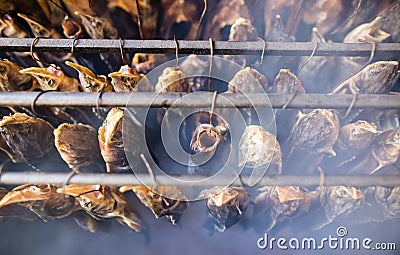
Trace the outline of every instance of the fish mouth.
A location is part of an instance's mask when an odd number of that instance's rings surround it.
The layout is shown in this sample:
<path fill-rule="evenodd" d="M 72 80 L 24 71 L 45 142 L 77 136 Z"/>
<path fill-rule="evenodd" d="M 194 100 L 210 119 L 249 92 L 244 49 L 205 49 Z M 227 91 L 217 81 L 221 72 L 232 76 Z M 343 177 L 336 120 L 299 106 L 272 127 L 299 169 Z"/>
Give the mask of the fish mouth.
<path fill-rule="evenodd" d="M 69 61 L 65 61 L 65 64 L 73 68 L 80 73 L 82 73 L 86 75 L 93 77 L 91 78 L 96 78 L 96 75 L 89 69 L 80 65 Z"/>

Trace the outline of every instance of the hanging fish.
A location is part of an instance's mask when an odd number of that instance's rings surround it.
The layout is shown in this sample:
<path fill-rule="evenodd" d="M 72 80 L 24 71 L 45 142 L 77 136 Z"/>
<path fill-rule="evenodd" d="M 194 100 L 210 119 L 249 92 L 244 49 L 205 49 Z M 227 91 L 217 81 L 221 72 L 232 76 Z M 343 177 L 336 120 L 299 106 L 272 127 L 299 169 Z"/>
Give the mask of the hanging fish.
<path fill-rule="evenodd" d="M 50 66 L 47 68 L 31 67 L 20 70 L 20 73 L 32 75 L 38 82 L 42 90 L 52 90 L 64 92 L 76 92 L 83 91 L 83 89 L 79 82 L 76 79 L 66 76 L 62 70 L 54 66 Z"/>
<path fill-rule="evenodd" d="M 400 186 L 396 186 L 392 188 L 382 187 L 376 187 L 375 196 L 376 202 L 383 210 L 382 214 L 383 216 L 383 221 L 398 219 L 400 218 Z"/>
<path fill-rule="evenodd" d="M 62 158 L 74 172 L 93 172 L 98 169 L 101 162 L 101 157 L 100 150 L 98 145 L 97 132 L 92 126 L 80 124 L 70 124 L 64 123 L 54 130 L 55 145 Z"/>
<path fill-rule="evenodd" d="M 317 230 L 322 228 L 331 223 L 335 220 L 339 218 L 347 217 L 356 211 L 361 208 L 365 200 L 365 196 L 363 192 L 355 187 L 337 186 L 326 186 L 328 187 L 323 187 L 321 192 L 320 197 L 321 206 L 325 215 L 326 219 L 323 223 L 316 228 Z"/>
<path fill-rule="evenodd" d="M 168 67 L 163 70 L 163 71 L 162 75 L 158 77 L 158 82 L 155 87 L 155 91 L 158 93 L 175 92 L 189 92 L 190 90 L 190 86 L 186 76 L 179 68 L 172 67 Z"/>
<path fill-rule="evenodd" d="M 49 160 L 54 161 L 53 164 L 59 164 L 60 162 L 54 147 L 53 127 L 45 120 L 38 118 L 31 117 L 22 113 L 16 113 L 9 116 L 4 116 L 0 123 L 0 133 L 5 142 L 10 149 L 13 155 L 36 169 L 40 169 L 40 166 L 44 163 L 49 163 Z M 40 162 L 44 160 L 45 158 L 46 162 Z"/>
<path fill-rule="evenodd" d="M 45 184 L 41 185 L 22 185 L 15 188 L 4 196 L 0 201 L 0 208 L 17 203 L 27 208 L 36 214 L 41 219 L 46 222 L 53 219 L 61 219 L 70 216 L 74 212 L 80 209 L 79 205 L 75 203 L 74 197 L 68 195 L 64 197 L 56 192 L 57 187 L 49 184 Z"/>
<path fill-rule="evenodd" d="M 250 202 L 250 198 L 248 194 L 244 188 L 240 187 L 225 187 L 217 186 L 207 190 L 201 191 L 200 197 L 206 199 L 206 204 L 209 216 L 214 220 L 214 226 L 216 230 L 220 232 L 224 232 L 228 228 L 232 226 L 238 222 L 243 216 L 246 211 L 248 206 Z"/>
<path fill-rule="evenodd" d="M 10 218 L 8 217 L 16 218 L 24 220 L 32 221 L 37 219 L 37 216 L 32 212 L 30 210 L 19 204 L 10 204 L 8 205 L 2 206 L 0 209 L 0 220 L 4 218 Z M 0 202 L 2 198 L 8 194 L 8 190 L 4 188 L 0 187 Z"/>
<path fill-rule="evenodd" d="M 82 85 L 85 92 L 100 92 L 98 91 L 107 92 L 112 92 L 113 88 L 110 82 L 108 81 L 106 76 L 102 75 L 96 75 L 93 71 L 88 68 L 75 63 L 69 62 L 71 61 L 66 61 L 65 64 L 75 69 L 79 74 L 79 80 L 81 85 Z"/>
<path fill-rule="evenodd" d="M 367 21 L 372 20 L 376 17 L 376 15 L 380 13 L 390 9 L 391 4 L 392 0 L 383 0 L 379 1 L 371 0 L 351 0 L 350 7 L 346 1 L 346 6 L 350 8 L 344 8 L 343 13 L 345 16 L 342 23 L 337 26 L 335 30 L 331 32 L 333 34 L 337 36 L 342 38 L 350 31 L 361 24 Z"/>
<path fill-rule="evenodd" d="M 177 224 L 180 218 L 189 205 L 188 199 L 177 186 L 158 186 L 154 187 L 138 186 L 123 186 L 118 190 L 123 193 L 127 191 L 132 190 L 144 205 L 150 209 L 156 218 L 166 217 L 173 225 Z"/>
<path fill-rule="evenodd" d="M 338 85 L 332 90 L 331 94 L 351 94 L 355 95 L 360 94 L 384 94 L 389 92 L 392 88 L 397 78 L 397 73 L 399 62 L 397 61 L 378 61 L 368 65 L 358 72 Z M 359 116 L 362 110 L 351 113 L 345 120 L 344 123 L 348 122 Z M 374 116 L 370 117 L 374 121 Z"/>
<path fill-rule="evenodd" d="M 335 169 L 335 173 L 342 170 L 341 169 L 346 169 L 345 165 L 357 158 L 361 153 L 369 148 L 375 139 L 378 133 L 377 129 L 375 124 L 366 121 L 360 120 L 359 121 L 345 125 L 341 128 L 339 134 L 338 139 L 335 146 L 335 150 L 337 154 L 328 165 L 331 170 Z"/>
<path fill-rule="evenodd" d="M 372 22 L 362 24 L 355 28 L 346 35 L 343 41 L 345 43 L 359 43 L 360 41 L 374 43 L 378 43 L 383 42 L 389 38 L 390 34 L 382 30 L 383 21 L 382 17 L 377 16 Z M 340 57 L 339 60 L 339 67 L 341 71 L 341 76 L 334 77 L 337 81 L 341 81 L 349 75 L 359 70 L 368 61 L 368 57 Z"/>
<path fill-rule="evenodd" d="M 198 162 L 202 162 L 203 159 L 208 159 L 213 156 L 216 150 L 222 139 L 222 135 L 213 125 L 207 124 L 201 124 L 194 130 L 190 144 L 191 153 L 194 155 L 201 156 Z M 197 161 L 192 163 L 198 163 Z"/>
<path fill-rule="evenodd" d="M 32 91 L 40 88 L 40 87 L 36 79 L 34 79 L 31 75 L 27 74 L 20 73 L 20 70 L 24 69 L 13 62 L 6 59 L 0 59 L 0 90 L 5 91 Z"/>
<path fill-rule="evenodd" d="M 272 220 L 272 222 L 267 231 L 271 230 L 276 224 L 280 222 L 292 220 L 299 217 L 305 213 L 309 210 L 311 204 L 311 200 L 314 199 L 314 194 L 306 191 L 297 186 L 271 186 L 260 189 L 262 192 L 256 197 L 255 202 L 258 208 L 264 210 L 265 206 L 267 209 L 267 211 Z"/>
<path fill-rule="evenodd" d="M 75 11 L 74 14 L 78 16 L 81 20 L 83 26 L 90 37 L 90 38 L 95 39 L 117 39 L 118 37 L 118 32 L 114 27 L 111 22 L 108 19 L 96 16 L 85 11 Z"/>
<path fill-rule="evenodd" d="M 232 25 L 230 29 L 228 41 L 257 41 L 258 37 L 258 34 L 256 28 L 254 27 L 249 19 L 242 18 L 238 18 Z M 239 64 L 239 65 L 244 66 L 248 65 L 255 61 L 256 57 L 254 56 L 236 56 L 228 55 L 223 58 L 234 61 Z"/>
<path fill-rule="evenodd" d="M 388 130 L 376 136 L 374 141 L 368 148 L 366 153 L 359 157 L 357 161 L 354 162 L 354 164 L 348 171 L 352 173 L 361 173 L 374 174 L 383 168 L 390 165 L 394 164 L 398 159 L 400 155 L 400 129 L 399 127 L 395 129 Z"/>
<path fill-rule="evenodd" d="M 57 193 L 69 195 L 75 197 L 76 200 L 85 211 L 94 218 L 98 220 L 111 218 L 115 218 L 119 222 L 126 225 L 137 232 L 140 232 L 143 228 L 142 224 L 140 220 L 129 203 L 121 193 L 110 187 L 98 185 L 69 185 L 65 187 L 57 189 Z"/>
<path fill-rule="evenodd" d="M 228 87 L 228 92 L 241 93 L 239 92 L 246 93 L 265 93 L 268 89 L 268 81 L 265 76 L 255 69 L 250 67 L 246 67 L 235 74 L 231 81 L 229 82 Z"/>
<path fill-rule="evenodd" d="M 18 12 L 18 16 L 26 21 L 31 29 L 32 33 L 35 37 L 57 38 L 59 39 L 63 37 L 62 36 L 56 29 L 51 26 L 47 27 L 44 25 L 45 21 L 41 22 L 27 15 Z"/>
<path fill-rule="evenodd" d="M 286 155 L 286 160 L 284 164 L 284 168 L 286 167 L 300 169 L 304 172 L 311 172 L 322 160 L 325 155 L 335 156 L 336 154 L 333 147 L 337 140 L 340 127 L 339 121 L 335 113 L 325 109 L 316 109 L 307 114 L 299 112 L 298 119 L 292 130 L 289 138 L 287 142 L 287 147 L 289 151 Z"/>
<path fill-rule="evenodd" d="M 135 68 L 132 68 L 127 65 L 123 65 L 125 66 L 121 66 L 120 70 L 116 72 L 110 73 L 108 76 L 112 79 L 111 83 L 113 87 L 116 92 L 150 92 L 154 91 L 154 87 L 152 86 L 150 82 L 144 74 L 140 74 Z"/>
<path fill-rule="evenodd" d="M 117 108 L 112 108 L 108 113 L 106 118 L 98 131 L 98 137 L 101 154 L 106 163 L 107 171 L 111 173 L 116 172 L 131 172 L 130 163 L 134 164 L 133 159 L 129 162 L 126 157 L 126 151 L 130 153 L 134 158 L 138 158 L 140 153 L 144 153 L 142 146 L 146 144 L 141 136 L 142 134 L 139 129 L 143 126 L 139 126 L 130 119 L 124 119 L 124 110 Z M 123 125 L 124 129 L 129 135 L 123 136 Z M 126 143 L 124 147 L 124 142 Z"/>
<path fill-rule="evenodd" d="M 247 126 L 240 140 L 238 148 L 239 152 L 238 159 L 239 163 L 239 167 L 247 167 L 261 169 L 268 169 L 268 175 L 273 174 L 281 174 L 282 168 L 281 152 L 279 143 L 274 135 L 266 131 L 263 127 L 255 125 Z"/>
<path fill-rule="evenodd" d="M 264 93 L 268 90 L 269 86 L 267 78 L 265 76 L 255 69 L 250 67 L 245 67 L 247 68 L 242 69 L 235 74 L 233 78 L 229 81 L 228 88 L 227 92 L 240 93 L 247 95 L 247 93 Z M 253 109 L 247 108 L 243 108 L 239 110 L 241 112 L 241 116 L 235 116 L 233 117 L 244 118 L 248 124 L 256 124 L 258 120 L 256 119 L 257 115 Z M 226 116 L 229 116 L 230 109 L 224 109 Z M 230 115 L 231 117 L 234 115 Z"/>

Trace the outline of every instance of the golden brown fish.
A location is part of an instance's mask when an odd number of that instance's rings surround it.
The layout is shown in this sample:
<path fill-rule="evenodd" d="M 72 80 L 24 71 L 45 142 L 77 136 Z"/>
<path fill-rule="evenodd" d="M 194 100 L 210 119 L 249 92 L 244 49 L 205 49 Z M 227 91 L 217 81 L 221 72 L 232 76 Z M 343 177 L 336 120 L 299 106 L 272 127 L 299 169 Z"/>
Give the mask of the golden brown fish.
<path fill-rule="evenodd" d="M 174 186 L 158 186 L 154 187 L 138 186 L 124 186 L 119 189 L 122 193 L 127 191 L 132 190 L 144 205 L 150 209 L 153 213 L 156 218 L 165 217 L 174 225 L 178 222 L 184 211 L 188 208 L 189 204 L 186 197 L 178 187 Z"/>
<path fill-rule="evenodd" d="M 96 75 L 93 71 L 88 68 L 78 64 L 68 61 L 66 61 L 65 64 L 75 69 L 79 74 L 79 79 L 80 83 L 83 87 L 85 92 L 100 92 L 98 91 L 107 92 L 112 92 L 113 88 L 110 82 L 108 81 L 106 76 L 102 75 Z"/>
<path fill-rule="evenodd" d="M 29 74 L 25 74 L 19 72 L 24 69 L 13 62 L 3 58 L 0 62 L 0 90 L 5 91 L 29 91 L 39 89 L 40 87 L 36 79 L 35 79 Z"/>
<path fill-rule="evenodd" d="M 16 187 L 0 200 L 0 208 L 8 205 L 17 203 L 27 208 L 33 212 L 45 222 L 52 219 L 57 219 L 64 218 L 71 215 L 74 212 L 80 209 L 79 205 L 75 203 L 74 197 L 69 195 L 63 196 L 57 193 L 57 187 L 52 185 L 24 185 Z"/>
<path fill-rule="evenodd" d="M 238 159 L 239 163 L 239 167 L 248 167 L 253 168 L 266 169 L 265 172 L 266 172 L 268 168 L 268 174 L 280 174 L 282 170 L 282 166 L 281 153 L 280 146 L 275 136 L 267 131 L 262 127 L 257 125 L 251 125 L 247 126 L 240 140 L 238 148 L 239 152 Z"/>
<path fill-rule="evenodd" d="M 120 70 L 116 72 L 110 73 L 108 76 L 112 79 L 111 83 L 114 88 L 115 92 L 150 92 L 154 91 L 154 89 L 150 82 L 145 75 L 141 74 L 134 68 L 129 67 L 128 65 L 123 65 L 125 66 L 121 66 Z"/>
<path fill-rule="evenodd" d="M 96 129 L 88 125 L 78 124 L 70 124 L 64 123 L 54 130 L 55 145 L 63 160 L 67 163 L 70 168 L 76 172 L 92 172 L 97 169 L 96 165 L 101 164 L 101 156 L 98 144 L 97 133 Z"/>
<path fill-rule="evenodd" d="M 326 219 L 326 221 L 316 228 L 320 229 L 331 223 L 336 219 L 346 217 L 350 215 L 360 208 L 364 204 L 365 197 L 364 193 L 360 190 L 354 187 L 338 186 L 326 186 L 328 187 L 323 187 L 320 196 L 320 200 Z"/>
<path fill-rule="evenodd" d="M 54 154 L 54 146 L 53 127 L 45 120 L 38 118 L 31 117 L 22 113 L 16 113 L 9 116 L 4 116 L 0 123 L 0 133 L 4 141 L 11 150 L 12 154 L 16 157 L 23 160 L 26 163 L 35 167 L 39 160 L 46 158 L 55 159 Z"/>
<path fill-rule="evenodd" d="M 310 207 L 312 198 L 313 198 L 312 194 L 304 190 L 297 186 L 271 186 L 269 187 L 261 188 L 262 192 L 256 197 L 255 202 L 258 208 L 265 208 L 266 206 L 272 220 L 272 222 L 267 231 L 271 230 L 278 222 L 286 221 L 291 220 L 297 218 L 308 211 Z"/>
<path fill-rule="evenodd" d="M 66 76 L 62 70 L 53 66 L 50 66 L 47 68 L 31 67 L 20 70 L 20 73 L 25 74 L 29 74 L 36 78 L 42 90 L 54 90 L 64 92 L 76 92 L 83 91 L 81 84 L 76 79 Z"/>
<path fill-rule="evenodd" d="M 131 206 L 122 194 L 113 188 L 99 185 L 69 185 L 64 188 L 57 189 L 58 193 L 69 195 L 75 197 L 76 200 L 86 212 L 97 220 L 110 218 L 114 218 L 119 222 L 126 225 L 137 232 L 140 232 L 143 228 L 141 221 Z"/>
<path fill-rule="evenodd" d="M 216 230 L 220 232 L 224 232 L 228 228 L 232 226 L 238 222 L 243 216 L 247 209 L 248 205 L 250 202 L 250 198 L 248 194 L 244 188 L 240 187 L 223 187 L 217 186 L 207 190 L 203 190 L 199 196 L 206 199 L 206 205 L 210 216 L 214 221 L 214 226 Z"/>

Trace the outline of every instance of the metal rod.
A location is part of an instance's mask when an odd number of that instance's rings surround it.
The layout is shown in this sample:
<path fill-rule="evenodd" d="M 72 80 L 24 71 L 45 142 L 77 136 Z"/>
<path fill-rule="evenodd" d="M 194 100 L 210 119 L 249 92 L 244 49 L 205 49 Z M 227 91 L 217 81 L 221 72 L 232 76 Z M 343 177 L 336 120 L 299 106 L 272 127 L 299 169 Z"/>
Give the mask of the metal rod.
<path fill-rule="evenodd" d="M 209 92 L 198 92 L 189 94 L 181 93 L 173 93 L 157 94 L 149 92 L 122 93 L 110 92 L 102 94 L 102 100 L 98 103 L 98 94 L 87 92 L 51 92 L 40 95 L 37 99 L 38 92 L 0 92 L 0 107 L 13 106 L 30 107 L 34 99 L 37 98 L 35 106 L 53 106 L 78 107 L 83 106 L 94 107 L 97 105 L 104 107 L 152 107 L 157 108 L 161 107 L 200 108 L 208 107 L 212 104 L 213 98 L 213 93 Z M 215 102 L 215 108 L 230 108 L 234 105 L 239 108 L 264 107 L 282 108 L 292 95 L 274 94 L 268 94 L 270 102 L 265 100 L 264 94 L 251 93 L 245 96 L 241 94 L 229 93 L 221 93 L 217 98 Z M 341 108 L 347 108 L 354 97 L 350 94 L 340 95 L 312 94 L 298 94 L 289 104 L 286 108 L 308 109 L 319 108 L 326 108 L 330 109 Z M 397 109 L 400 109 L 400 95 L 382 95 L 360 94 L 353 108 Z M 226 104 L 227 101 L 233 104 Z"/>
<path fill-rule="evenodd" d="M 96 184 L 110 186 L 135 185 L 154 185 L 154 180 L 147 174 L 136 176 L 132 174 L 105 174 L 84 173 L 75 175 L 70 179 L 69 184 L 91 185 Z M 70 173 L 18 172 L 6 172 L 1 174 L 0 180 L 0 184 L 49 184 L 60 185 L 64 183 Z M 325 176 L 324 186 L 333 186 L 340 185 L 361 187 L 370 186 L 386 186 L 391 187 L 400 185 L 400 175 L 392 176 Z M 204 182 L 198 180 L 205 180 L 205 176 L 191 175 L 174 176 L 174 178 L 162 175 L 157 175 L 157 182 L 161 185 L 171 185 L 200 186 L 216 186 L 226 182 L 227 179 L 232 178 L 223 175 L 215 176 Z M 320 176 L 265 176 L 255 185 L 256 187 L 271 186 L 289 186 L 293 185 L 304 186 L 318 186 L 320 181 Z M 242 180 L 245 185 L 249 182 L 249 176 L 242 176 Z M 237 179 L 230 185 L 240 186 L 241 182 Z M 182 180 L 179 183 L 176 179 Z"/>
<path fill-rule="evenodd" d="M 317 50 L 314 55 L 319 56 L 369 56 L 371 51 L 371 45 L 359 43 L 320 43 Z M 176 49 L 174 40 L 124 40 L 123 52 L 145 53 L 160 54 L 174 54 Z M 214 55 L 259 55 L 264 47 L 264 43 L 259 41 L 249 42 L 214 41 Z M 311 42 L 266 42 L 265 55 L 304 56 L 309 56 L 313 50 L 315 44 Z M 120 53 L 120 44 L 119 40 L 104 39 L 79 39 L 74 46 L 74 53 Z M 35 45 L 34 50 L 38 52 L 70 52 L 73 39 L 59 39 L 41 38 Z M 32 42 L 35 38 L 0 38 L 0 50 L 5 51 L 29 52 Z M 195 41 L 179 40 L 179 52 L 182 54 L 189 54 L 210 55 L 209 41 Z M 383 55 L 392 59 L 397 59 L 400 55 L 400 43 L 378 43 L 376 46 L 375 55 Z"/>

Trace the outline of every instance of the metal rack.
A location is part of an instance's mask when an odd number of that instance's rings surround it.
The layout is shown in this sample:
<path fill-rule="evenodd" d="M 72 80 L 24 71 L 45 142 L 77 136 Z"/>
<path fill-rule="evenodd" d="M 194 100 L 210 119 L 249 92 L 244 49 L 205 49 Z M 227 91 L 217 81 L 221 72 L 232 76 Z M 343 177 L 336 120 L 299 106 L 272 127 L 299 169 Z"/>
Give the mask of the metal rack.
<path fill-rule="evenodd" d="M 75 53 L 120 53 L 122 44 L 122 51 L 127 52 L 157 54 L 174 54 L 178 44 L 178 50 L 180 54 L 187 54 L 210 55 L 210 45 L 209 41 L 205 41 L 169 40 L 128 40 L 98 39 L 62 39 L 40 38 L 34 45 L 34 52 L 71 52 L 72 46 Z M 263 41 L 248 42 L 213 41 L 213 53 L 216 55 L 260 55 L 265 49 L 265 55 L 278 56 L 309 56 L 315 48 L 315 43 L 309 42 L 266 42 L 265 45 Z M 318 43 L 314 56 L 370 56 L 371 52 L 371 44 L 365 43 Z M 33 38 L 0 38 L 0 50 L 7 51 L 29 52 L 35 39 Z M 375 56 L 379 57 L 384 56 L 389 56 L 392 58 L 396 58 L 400 57 L 400 45 L 397 43 L 376 43 Z"/>
<path fill-rule="evenodd" d="M 213 99 L 213 93 L 203 92 L 197 96 L 185 99 L 184 94 L 176 93 L 161 94 L 156 97 L 154 93 L 103 93 L 100 101 L 98 93 L 51 92 L 39 95 L 39 92 L 0 92 L 0 107 L 17 106 L 30 107 L 34 101 L 36 106 L 59 106 L 78 107 L 82 106 L 123 107 L 186 107 L 209 107 Z M 210 41 L 132 40 L 104 40 L 82 39 L 77 40 L 69 39 L 56 39 L 40 38 L 34 46 L 34 52 L 71 52 L 72 46 L 75 53 L 118 53 L 122 52 L 172 54 L 176 53 L 176 44 L 180 54 L 194 54 L 205 55 L 210 54 Z M 316 46 L 313 42 L 296 42 L 292 43 L 280 42 L 237 42 L 215 41 L 213 45 L 213 52 L 217 55 L 260 55 L 265 47 L 265 55 L 278 56 L 309 56 Z M 286 108 L 327 108 L 332 109 L 347 108 L 353 99 L 351 95 L 298 94 Z M 70 179 L 68 183 L 82 184 L 127 185 L 153 184 L 153 180 L 148 176 L 137 176 L 128 174 L 77 174 Z M 8 172 L 0 174 L 0 184 L 19 184 L 24 183 L 37 184 L 44 183 L 63 184 L 68 177 L 68 173 L 9 172 Z M 369 186 L 373 185 L 390 186 L 400 185 L 400 175 L 396 176 L 332 176 L 326 176 L 324 185 Z M 292 95 L 269 94 L 270 103 L 266 102 L 255 94 L 245 95 L 225 93 L 221 95 L 229 100 L 235 107 L 265 107 L 282 108 Z M 317 45 L 314 56 L 369 56 L 371 52 L 371 44 L 322 43 Z M 359 95 L 353 108 L 400 109 L 400 95 Z M 312 186 L 319 185 L 320 176 L 264 176 L 255 186 L 278 185 L 289 185 Z M 30 52 L 34 38 L 0 38 L 0 50 L 9 51 Z M 400 43 L 381 43 L 376 45 L 375 56 L 380 58 L 400 59 Z M 178 178 L 185 180 L 188 186 L 205 185 L 198 181 L 205 176 L 185 175 Z M 177 184 L 173 180 L 164 176 L 157 176 L 157 180 L 160 185 L 172 185 Z M 209 180 L 208 185 L 216 185 L 223 180 L 224 176 L 218 176 Z M 226 105 L 217 97 L 214 107 L 232 107 L 232 105 Z M 249 176 L 243 176 L 243 182 L 248 184 Z M 240 185 L 239 181 L 235 180 L 232 185 Z"/>

